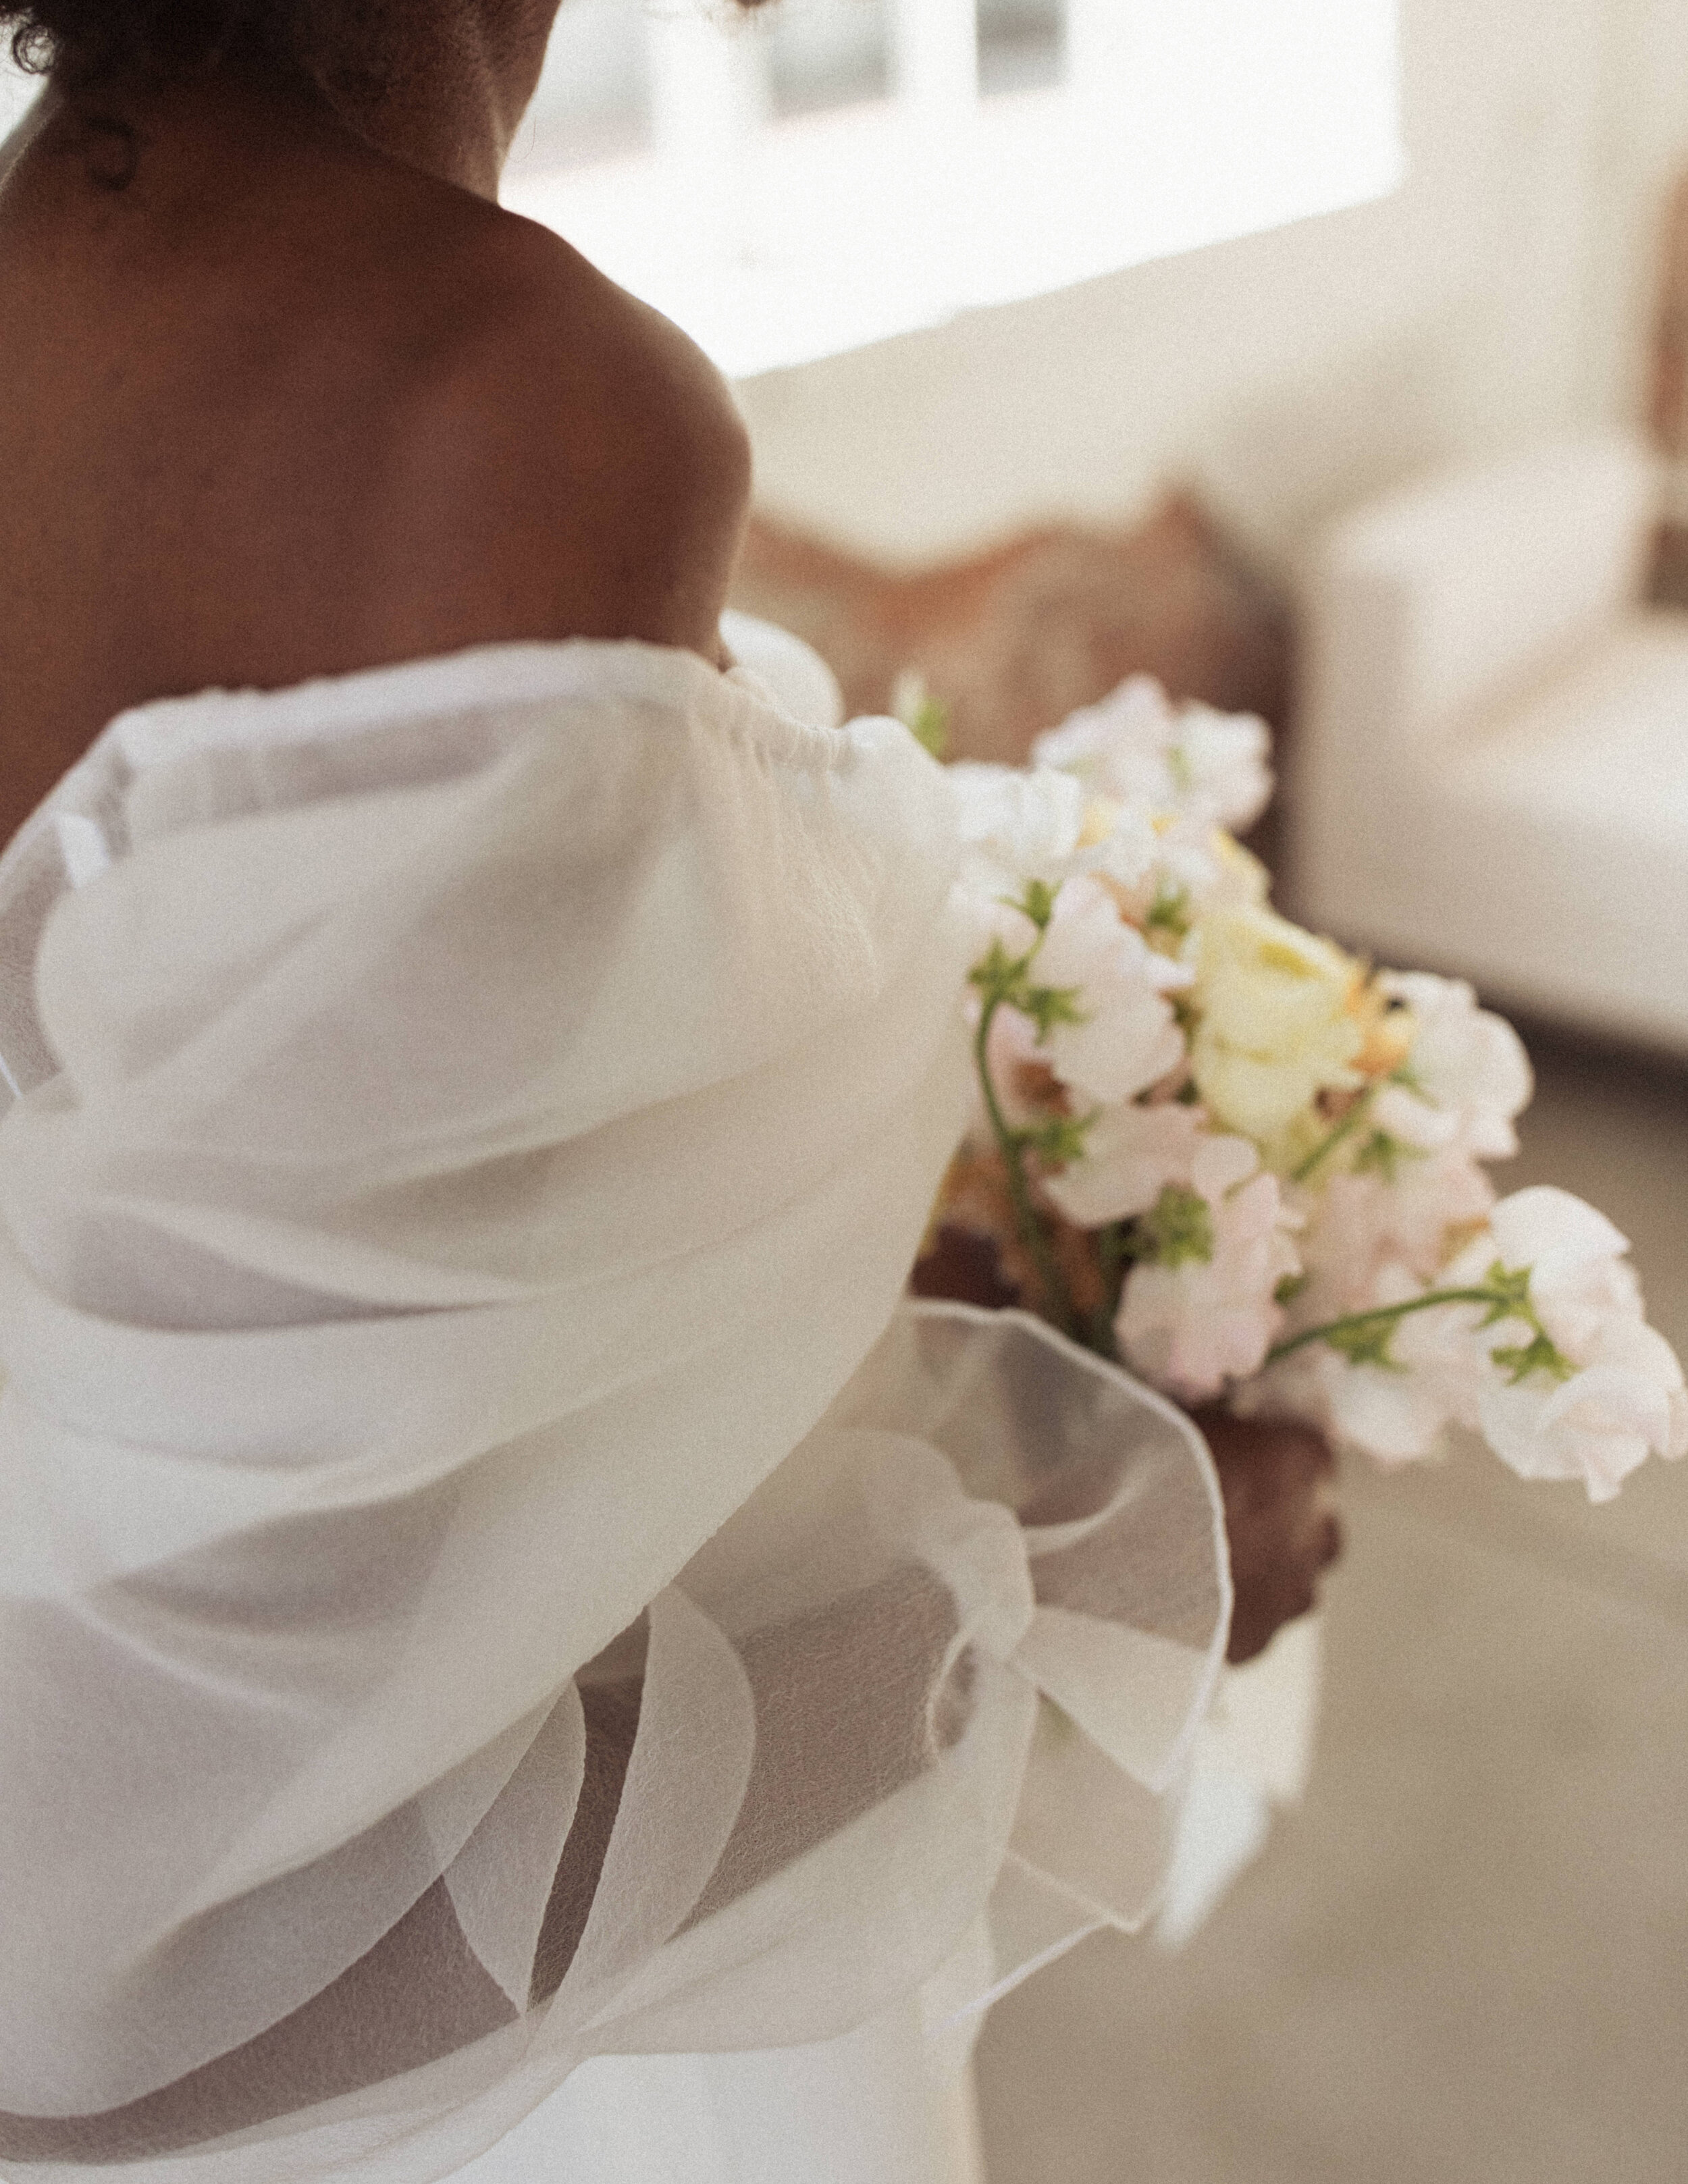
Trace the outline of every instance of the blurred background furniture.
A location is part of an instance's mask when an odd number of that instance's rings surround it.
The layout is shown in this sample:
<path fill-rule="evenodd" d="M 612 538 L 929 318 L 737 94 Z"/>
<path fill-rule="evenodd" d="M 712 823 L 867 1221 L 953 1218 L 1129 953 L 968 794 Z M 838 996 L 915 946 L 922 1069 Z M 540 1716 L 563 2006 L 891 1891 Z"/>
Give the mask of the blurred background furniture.
<path fill-rule="evenodd" d="M 1573 1025 L 1688 1051 L 1688 613 L 1641 604 L 1657 501 L 1657 464 L 1637 443 L 1614 438 L 1563 443 L 1490 466 L 1448 473 L 1365 504 L 1334 526 L 1318 554 L 1306 597 L 1304 699 L 1286 801 L 1290 897 L 1297 916 L 1380 956 L 1464 973 L 1499 1001 Z"/>
<path fill-rule="evenodd" d="M 1019 763 L 1036 735 L 1138 672 L 1156 674 L 1174 695 L 1262 715 L 1277 730 L 1284 727 L 1290 674 L 1291 613 L 1287 591 L 1192 493 L 1172 492 L 1138 525 L 1105 526 L 1068 521 L 1033 526 L 980 551 L 903 570 L 824 543 L 762 515 L 751 521 L 733 582 L 733 604 L 801 636 L 823 655 L 838 678 L 849 714 L 889 710 L 899 677 L 912 671 L 944 709 L 951 755 Z"/>

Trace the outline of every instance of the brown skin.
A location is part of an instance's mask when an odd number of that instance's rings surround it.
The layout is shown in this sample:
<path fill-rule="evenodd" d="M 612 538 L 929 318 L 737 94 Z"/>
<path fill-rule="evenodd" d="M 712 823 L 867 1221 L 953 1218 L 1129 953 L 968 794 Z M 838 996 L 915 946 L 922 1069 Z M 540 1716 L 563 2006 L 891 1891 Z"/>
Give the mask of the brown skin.
<path fill-rule="evenodd" d="M 1335 1505 L 1336 1462 L 1329 1444 L 1315 1430 L 1291 1422 L 1239 1419 L 1216 1405 L 1197 1412 L 1195 1416 L 1212 1453 L 1223 1497 L 1234 1599 L 1227 1659 L 1234 1665 L 1256 1657 L 1284 1624 L 1306 1614 L 1316 1607 L 1318 1578 L 1341 1553 L 1342 1529 Z"/>
<path fill-rule="evenodd" d="M 0 838 L 7 837 L 117 710 L 211 685 L 277 685 L 507 638 L 637 637 L 719 657 L 717 625 L 749 495 L 749 444 L 723 382 L 691 343 L 549 233 L 490 202 L 505 143 L 536 78 L 551 10 L 523 0 L 445 7 L 444 66 L 428 37 L 397 110 L 341 113 L 301 86 L 216 76 L 168 92 L 116 88 L 75 103 L 51 90 L 0 153 Z M 101 186 L 114 157 L 108 117 L 134 131 L 134 177 L 121 190 Z"/>

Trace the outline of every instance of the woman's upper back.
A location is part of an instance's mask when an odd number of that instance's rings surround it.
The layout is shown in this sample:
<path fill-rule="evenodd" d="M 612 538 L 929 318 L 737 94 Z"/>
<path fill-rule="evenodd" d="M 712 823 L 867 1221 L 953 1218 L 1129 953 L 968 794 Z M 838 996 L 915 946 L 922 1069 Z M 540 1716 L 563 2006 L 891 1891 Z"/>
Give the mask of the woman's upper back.
<path fill-rule="evenodd" d="M 502 638 L 630 635 L 710 652 L 749 483 L 744 437 L 721 382 L 688 343 L 549 234 L 365 142 L 328 114 L 246 86 L 204 83 L 128 104 L 120 136 L 50 92 L 0 158 L 0 839 L 4 839 L 115 712 L 144 700 L 213 686 L 270 686 Z"/>

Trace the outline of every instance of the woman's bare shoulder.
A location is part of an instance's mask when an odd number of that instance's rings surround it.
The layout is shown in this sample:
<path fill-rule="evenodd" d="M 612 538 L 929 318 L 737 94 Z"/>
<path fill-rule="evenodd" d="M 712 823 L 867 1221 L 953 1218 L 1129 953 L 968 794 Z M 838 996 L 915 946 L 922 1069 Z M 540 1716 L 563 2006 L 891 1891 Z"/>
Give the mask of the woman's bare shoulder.
<path fill-rule="evenodd" d="M 561 239 L 450 185 L 342 140 L 292 159 L 197 159 L 160 136 L 124 192 L 97 191 L 39 129 L 0 178 L 0 566 L 13 572 L 0 643 L 0 822 L 14 823 L 118 710 L 148 699 L 216 685 L 267 687 L 499 641 L 587 636 L 642 638 L 712 654 L 749 490 L 748 444 L 724 382 L 683 335 L 608 281 Z"/>
<path fill-rule="evenodd" d="M 23 815 L 117 711 L 151 699 L 210 687 L 270 686 L 498 641 L 589 635 L 684 645 L 711 657 L 749 490 L 748 443 L 724 382 L 693 345 L 543 229 L 346 139 L 259 159 L 228 130 L 213 150 L 157 134 L 129 187 L 102 190 L 35 124 L 9 147 L 0 186 L 0 565 L 11 573 L 0 648 L 0 835 Z"/>
<path fill-rule="evenodd" d="M 749 441 L 725 382 L 699 349 L 671 323 L 616 286 L 557 236 L 490 207 L 427 268 L 429 298 L 418 312 L 416 359 L 392 404 L 391 516 L 409 567 L 510 634 L 632 636 L 711 651 L 749 493 Z"/>

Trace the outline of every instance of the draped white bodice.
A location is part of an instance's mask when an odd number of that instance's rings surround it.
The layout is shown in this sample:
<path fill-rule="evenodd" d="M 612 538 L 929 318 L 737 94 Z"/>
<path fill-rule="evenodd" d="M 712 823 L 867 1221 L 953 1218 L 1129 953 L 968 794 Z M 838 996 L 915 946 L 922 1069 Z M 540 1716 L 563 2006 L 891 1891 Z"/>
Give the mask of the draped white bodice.
<path fill-rule="evenodd" d="M 1217 1494 L 1198 1438 L 1156 1396 L 1021 1318 L 897 1301 L 968 1097 L 958 810 L 945 777 L 895 722 L 810 722 L 828 696 L 819 665 L 740 627 L 766 674 L 641 644 L 504 645 L 268 694 L 209 693 L 120 716 L 0 859 L 0 2167 L 136 2160 L 171 2181 L 366 2176 L 421 2184 L 480 2151 L 589 2056 L 824 2039 L 862 2022 L 970 1946 L 955 2005 L 975 2003 L 1079 1930 L 1143 1916 L 1163 1864 L 1169 1802 L 1216 1671 L 1228 1603 Z M 556 1964 L 547 1915 L 593 1797 L 595 1707 L 632 1691 L 638 1724 L 589 1896 Z M 398 1997 L 376 1977 L 423 1931 Z"/>

